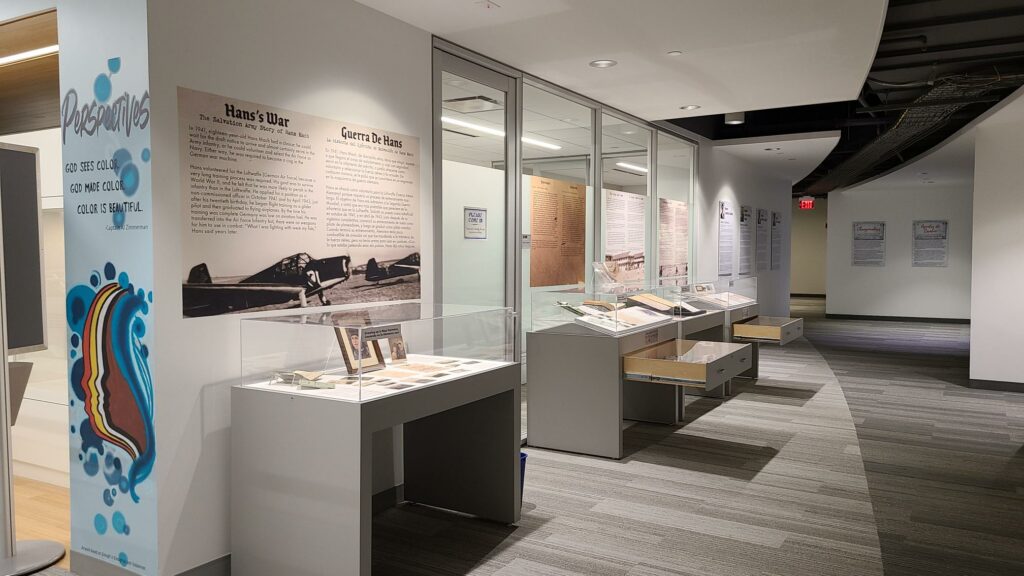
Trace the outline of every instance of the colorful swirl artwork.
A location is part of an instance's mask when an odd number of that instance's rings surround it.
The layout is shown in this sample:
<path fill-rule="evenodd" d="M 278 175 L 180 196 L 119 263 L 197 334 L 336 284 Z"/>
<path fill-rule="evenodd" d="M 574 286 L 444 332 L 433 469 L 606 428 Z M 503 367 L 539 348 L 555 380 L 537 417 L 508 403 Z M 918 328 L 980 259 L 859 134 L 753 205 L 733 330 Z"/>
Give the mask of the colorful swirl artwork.
<path fill-rule="evenodd" d="M 151 474 L 155 460 L 153 388 L 149 364 L 149 349 L 143 342 L 152 295 L 134 286 L 125 272 L 118 273 L 113 263 L 107 263 L 102 272 L 93 272 L 88 284 L 77 285 L 67 293 L 67 317 L 72 334 L 70 355 L 73 361 L 70 377 L 74 396 L 83 403 L 86 419 L 78 429 L 82 442 L 80 458 L 87 473 L 94 476 L 99 470 L 97 455 L 104 455 L 105 445 L 112 445 L 124 453 L 130 463 L 125 474 L 119 455 L 106 454 L 103 476 L 114 489 L 129 493 L 134 501 L 140 501 L 135 488 Z"/>

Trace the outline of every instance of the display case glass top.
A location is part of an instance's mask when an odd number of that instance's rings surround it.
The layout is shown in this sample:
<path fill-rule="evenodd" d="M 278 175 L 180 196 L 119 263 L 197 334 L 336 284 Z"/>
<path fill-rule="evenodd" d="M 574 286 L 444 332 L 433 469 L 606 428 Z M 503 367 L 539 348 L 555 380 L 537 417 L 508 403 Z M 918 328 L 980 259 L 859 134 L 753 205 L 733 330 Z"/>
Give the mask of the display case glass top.
<path fill-rule="evenodd" d="M 744 278 L 726 279 L 710 282 L 702 282 L 681 286 L 663 286 L 667 298 L 675 298 L 687 302 L 696 307 L 709 310 L 729 310 L 749 306 L 757 303 L 757 277 L 745 277 Z"/>
<path fill-rule="evenodd" d="M 681 305 L 680 301 L 664 298 L 662 287 L 638 287 L 617 293 L 589 292 L 581 289 L 539 292 L 535 292 L 532 297 L 532 326 L 534 331 L 540 331 L 586 335 L 619 337 L 643 331 L 670 323 L 684 315 L 699 314 L 703 311 L 687 305 Z"/>
<path fill-rule="evenodd" d="M 411 303 L 367 307 L 330 312 L 304 313 L 245 319 L 241 321 L 242 386 L 292 394 L 301 394 L 339 401 L 364 402 L 442 384 L 514 363 L 514 313 L 511 309 L 468 306 L 432 306 Z"/>

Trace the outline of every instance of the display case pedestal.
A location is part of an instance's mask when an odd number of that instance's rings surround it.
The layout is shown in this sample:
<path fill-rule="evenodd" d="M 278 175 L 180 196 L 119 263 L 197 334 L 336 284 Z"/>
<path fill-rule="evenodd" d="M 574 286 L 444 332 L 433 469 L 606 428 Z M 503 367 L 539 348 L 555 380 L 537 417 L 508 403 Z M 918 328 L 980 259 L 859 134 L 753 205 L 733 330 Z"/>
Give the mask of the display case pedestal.
<path fill-rule="evenodd" d="M 371 522 L 373 502 L 373 434 L 403 425 L 404 499 L 510 524 L 520 520 L 520 365 L 511 364 L 441 384 L 359 403 L 245 386 L 232 387 L 232 461 L 231 465 L 232 573 L 237 576 L 279 576 L 283 574 L 363 576 L 371 575 Z"/>
<path fill-rule="evenodd" d="M 529 404 L 527 412 L 528 445 L 532 446 L 618 459 L 622 457 L 622 427 L 623 419 L 674 425 L 683 419 L 684 392 L 681 387 L 662 383 L 625 380 L 623 376 L 623 356 L 656 344 L 679 339 L 681 334 L 713 333 L 721 338 L 724 313 L 718 311 L 680 320 L 648 331 L 617 337 L 602 335 L 581 326 L 571 324 L 527 333 Z M 725 396 L 729 378 L 714 380 L 708 391 L 712 395 Z"/>

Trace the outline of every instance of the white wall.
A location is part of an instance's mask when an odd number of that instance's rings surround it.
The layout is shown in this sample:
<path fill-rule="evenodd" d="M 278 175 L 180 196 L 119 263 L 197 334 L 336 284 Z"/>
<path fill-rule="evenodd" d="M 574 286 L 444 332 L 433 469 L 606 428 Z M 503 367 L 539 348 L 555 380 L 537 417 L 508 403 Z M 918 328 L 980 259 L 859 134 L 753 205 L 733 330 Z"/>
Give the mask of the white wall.
<path fill-rule="evenodd" d="M 924 184 L 894 189 L 870 183 L 862 187 L 830 193 L 828 215 L 827 314 L 962 319 L 970 318 L 971 278 L 971 190 L 966 187 L 944 187 Z M 949 220 L 949 247 L 948 266 L 944 268 L 911 267 L 912 221 L 922 219 Z M 882 267 L 852 267 L 852 222 L 865 220 L 886 221 L 886 265 Z"/>
<path fill-rule="evenodd" d="M 814 210 L 799 210 L 799 200 L 793 200 L 792 208 L 791 293 L 796 294 L 825 295 L 826 291 L 827 228 L 828 200 L 824 198 L 817 198 Z"/>
<path fill-rule="evenodd" d="M 230 96 L 308 114 L 387 129 L 420 137 L 421 239 L 423 301 L 433 301 L 431 179 L 431 35 L 349 0 L 310 0 L 302 2 L 280 2 L 276 0 L 149 1 L 155 251 L 160 256 L 156 267 L 154 372 L 157 437 L 160 451 L 155 471 L 160 491 L 159 509 L 160 565 L 162 574 L 176 574 L 229 553 L 228 493 L 229 489 L 229 387 L 240 375 L 238 316 L 183 320 L 181 313 L 182 184 L 179 179 L 177 111 L 177 86 Z"/>
<path fill-rule="evenodd" d="M 978 380 L 1024 383 L 1024 355 L 1020 353 L 1024 321 L 1024 306 L 1020 305 L 1021 289 L 1024 283 L 1024 236 L 1021 232 L 1024 225 L 1024 164 L 1021 160 L 1021 153 L 1024 148 L 1024 98 L 1019 90 L 1015 100 L 980 124 L 976 130 L 973 220 L 974 227 L 972 289 L 971 296 L 971 349 L 970 378 Z"/>
<path fill-rule="evenodd" d="M 0 23 L 56 8 L 56 0 L 3 0 L 0 4 Z"/>
<path fill-rule="evenodd" d="M 789 316 L 790 263 L 791 183 L 758 169 L 742 159 L 716 149 L 706 141 L 701 144 L 699 160 L 699 184 L 694 204 L 697 211 L 696 235 L 697 262 L 695 281 L 716 281 L 718 271 L 718 200 L 733 201 L 737 214 L 737 248 L 739 207 L 745 205 L 779 212 L 782 217 L 782 261 L 779 269 L 757 272 L 758 298 L 761 315 Z"/>
<path fill-rule="evenodd" d="M 442 228 L 444 253 L 441 304 L 467 304 L 485 306 L 505 306 L 506 195 L 505 190 L 505 171 L 445 159 L 442 163 L 443 203 Z M 487 239 L 466 239 L 464 232 L 464 211 L 466 207 L 487 209 Z"/>

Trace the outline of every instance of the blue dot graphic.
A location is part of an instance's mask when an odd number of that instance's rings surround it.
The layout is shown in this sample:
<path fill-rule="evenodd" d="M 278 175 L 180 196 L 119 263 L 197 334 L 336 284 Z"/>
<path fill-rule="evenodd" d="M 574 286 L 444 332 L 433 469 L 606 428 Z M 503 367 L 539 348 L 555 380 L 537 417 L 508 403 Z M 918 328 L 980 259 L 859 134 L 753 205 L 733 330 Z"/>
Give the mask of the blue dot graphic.
<path fill-rule="evenodd" d="M 115 511 L 112 517 L 112 525 L 115 531 L 120 534 L 123 534 L 126 526 L 126 522 L 124 516 L 120 511 Z"/>
<path fill-rule="evenodd" d="M 144 162 L 149 162 L 149 161 L 151 157 L 151 152 L 149 148 L 144 148 L 141 153 L 141 157 Z"/>
<path fill-rule="evenodd" d="M 118 555 L 118 560 L 122 567 L 123 567 L 127 566 L 128 562 L 128 557 L 126 553 L 122 552 Z"/>
<path fill-rule="evenodd" d="M 133 163 L 129 163 L 121 169 L 122 188 L 126 196 L 133 196 L 138 189 L 139 185 L 139 172 L 137 167 Z"/>
<path fill-rule="evenodd" d="M 118 276 L 118 283 L 120 287 L 124 288 L 128 286 L 130 282 L 130 280 L 126 272 L 121 272 Z"/>
<path fill-rule="evenodd" d="M 107 281 L 113 280 L 116 274 L 116 270 L 115 266 L 111 263 L 107 262 L 104 267 L 104 275 Z"/>
<path fill-rule="evenodd" d="M 105 102 L 110 98 L 112 91 L 112 85 L 109 76 L 100 73 L 95 79 L 93 88 L 96 99 L 100 102 Z"/>
<path fill-rule="evenodd" d="M 124 226 L 125 222 L 125 212 L 115 212 L 112 216 L 113 225 L 116 227 L 120 227 Z"/>
<path fill-rule="evenodd" d="M 70 359 L 71 357 L 73 359 L 77 357 L 77 350 L 71 350 L 69 353 Z"/>
<path fill-rule="evenodd" d="M 99 535 L 103 535 L 107 532 L 108 524 L 106 518 L 101 514 L 96 514 L 94 518 L 94 527 L 96 531 Z"/>
<path fill-rule="evenodd" d="M 71 337 L 71 343 L 73 347 L 78 347 L 80 342 L 80 336 L 77 334 L 73 334 Z"/>
<path fill-rule="evenodd" d="M 116 58 L 111 58 L 107 60 L 108 70 L 113 74 L 119 72 L 121 65 L 121 61 L 120 57 L 114 57 Z"/>

